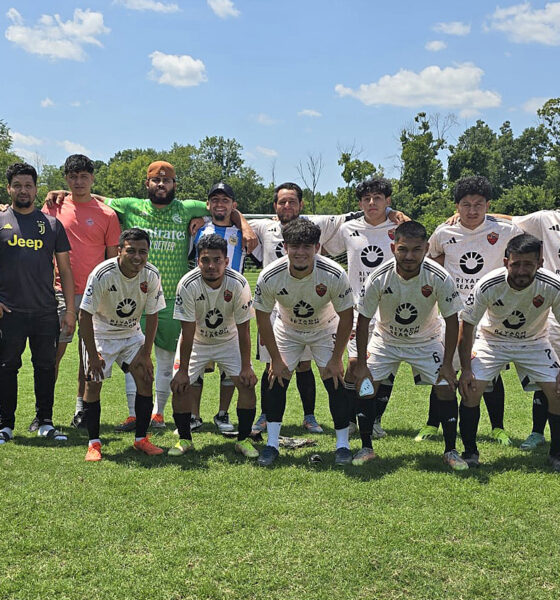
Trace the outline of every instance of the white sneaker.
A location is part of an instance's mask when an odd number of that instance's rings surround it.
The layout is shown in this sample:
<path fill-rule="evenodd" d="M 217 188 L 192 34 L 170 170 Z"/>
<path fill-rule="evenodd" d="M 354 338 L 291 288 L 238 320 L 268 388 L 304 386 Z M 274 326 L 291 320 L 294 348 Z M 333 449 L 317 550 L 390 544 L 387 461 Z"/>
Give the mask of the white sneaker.
<path fill-rule="evenodd" d="M 229 416 L 227 412 L 222 415 L 216 414 L 213 419 L 214 423 L 220 432 L 228 432 L 236 430 L 234 426 L 229 420 Z"/>
<path fill-rule="evenodd" d="M 63 434 L 59 431 L 55 429 L 55 427 L 51 424 L 42 424 L 37 431 L 38 437 L 42 437 L 56 441 L 67 441 L 67 436 Z"/>
<path fill-rule="evenodd" d="M 13 431 L 12 429 L 8 427 L 4 427 L 0 432 L 0 445 L 4 444 L 9 441 L 13 439 Z"/>

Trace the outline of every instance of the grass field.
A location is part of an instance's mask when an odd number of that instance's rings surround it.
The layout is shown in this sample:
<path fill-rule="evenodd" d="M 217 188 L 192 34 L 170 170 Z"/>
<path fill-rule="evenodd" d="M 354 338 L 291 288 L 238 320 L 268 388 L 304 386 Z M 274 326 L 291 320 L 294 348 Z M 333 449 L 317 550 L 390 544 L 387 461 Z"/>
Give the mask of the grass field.
<path fill-rule="evenodd" d="M 428 388 L 414 388 L 409 370 L 402 369 L 383 422 L 390 436 L 374 445 L 380 459 L 364 467 L 334 468 L 332 458 L 334 438 L 325 391 L 319 386 L 317 415 L 327 434 L 317 437 L 318 447 L 282 452 L 273 469 L 262 469 L 233 453 L 233 442 L 219 436 L 209 424 L 193 436 L 198 452 L 182 458 L 146 457 L 132 450 L 133 434 L 115 434 L 113 426 L 127 415 L 123 376 L 117 372 L 104 386 L 102 400 L 103 462 L 85 464 L 86 434 L 69 428 L 75 396 L 76 341 L 68 349 L 57 388 L 55 419 L 70 436 L 65 445 L 42 441 L 25 431 L 33 415 L 33 383 L 28 354 L 21 375 L 15 441 L 0 447 L 2 530 L 0 538 L 0 599 L 261 599 L 460 599 L 557 600 L 560 596 L 560 478 L 549 470 L 544 447 L 531 455 L 490 442 L 490 429 L 484 409 L 480 427 L 482 468 L 465 473 L 451 473 L 442 462 L 443 440 L 415 443 L 413 437 L 426 418 Z M 530 431 L 530 396 L 521 392 L 514 371 L 505 375 L 507 397 L 506 428 L 518 446 Z M 301 405 L 291 385 L 283 433 L 302 437 Z M 218 391 L 216 374 L 207 377 L 201 414 L 208 424 L 216 411 Z M 174 442 L 171 407 L 167 407 L 168 430 L 153 439 L 167 450 Z M 307 459 L 319 451 L 324 463 L 312 466 Z M 356 437 L 351 449 L 361 447 Z"/>

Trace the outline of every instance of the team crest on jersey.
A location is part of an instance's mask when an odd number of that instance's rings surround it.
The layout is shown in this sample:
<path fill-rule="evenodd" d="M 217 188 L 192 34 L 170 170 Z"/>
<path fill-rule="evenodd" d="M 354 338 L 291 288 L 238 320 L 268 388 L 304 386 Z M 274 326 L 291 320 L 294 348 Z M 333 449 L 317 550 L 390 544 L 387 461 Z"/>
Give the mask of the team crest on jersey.
<path fill-rule="evenodd" d="M 541 295 L 537 295 L 537 296 L 533 298 L 532 302 L 535 307 L 538 308 L 544 303 L 544 299 Z"/>
<path fill-rule="evenodd" d="M 228 240 L 229 244 L 234 246 L 237 245 L 238 241 L 238 239 L 236 235 L 231 235 Z"/>
<path fill-rule="evenodd" d="M 142 281 L 144 282 L 140 283 L 140 288 L 143 293 L 147 293 L 148 289 L 148 284 L 146 281 Z"/>
<path fill-rule="evenodd" d="M 223 294 L 225 302 L 230 302 L 232 299 L 233 295 L 231 291 L 226 289 Z"/>
<path fill-rule="evenodd" d="M 38 228 L 40 236 L 41 234 L 42 236 L 45 232 L 45 223 L 42 221 L 37 221 Z"/>
<path fill-rule="evenodd" d="M 498 234 L 495 232 L 491 232 L 491 233 L 487 235 L 487 239 L 490 244 L 493 245 L 497 242 L 499 238 L 499 234 Z"/>
<path fill-rule="evenodd" d="M 432 286 L 426 285 L 424 285 L 421 289 L 422 295 L 427 298 L 432 294 L 433 290 Z"/>
<path fill-rule="evenodd" d="M 395 228 L 388 230 L 388 232 L 387 232 L 390 239 L 393 240 L 395 239 Z"/>
<path fill-rule="evenodd" d="M 315 289 L 318 296 L 323 297 L 327 291 L 327 286 L 326 286 L 323 284 L 318 284 Z"/>
<path fill-rule="evenodd" d="M 180 215 L 178 214 L 173 214 L 172 219 L 174 223 L 178 224 L 182 224 L 182 219 Z"/>

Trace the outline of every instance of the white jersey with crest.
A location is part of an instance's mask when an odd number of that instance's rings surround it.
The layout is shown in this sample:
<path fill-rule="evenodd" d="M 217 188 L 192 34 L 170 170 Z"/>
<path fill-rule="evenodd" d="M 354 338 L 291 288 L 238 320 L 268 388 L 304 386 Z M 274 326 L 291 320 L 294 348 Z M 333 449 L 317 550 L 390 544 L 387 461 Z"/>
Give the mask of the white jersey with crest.
<path fill-rule="evenodd" d="M 194 341 L 201 344 L 218 344 L 237 339 L 237 325 L 244 323 L 254 316 L 250 287 L 246 279 L 240 274 L 227 267 L 220 288 L 213 289 L 204 282 L 200 269 L 198 267 L 183 276 L 178 284 L 173 318 L 178 320 L 188 322 L 196 322 Z M 232 352 L 238 352 L 236 348 L 232 346 Z"/>
<path fill-rule="evenodd" d="M 280 318 L 284 326 L 302 332 L 316 331 L 326 326 L 337 318 L 337 314 L 353 306 L 353 297 L 347 274 L 341 266 L 325 257 L 316 254 L 313 271 L 302 279 L 294 278 L 289 271 L 289 260 L 287 256 L 280 258 L 268 266 L 260 273 L 255 290 L 254 307 L 262 312 L 271 313 L 276 304 Z"/>
<path fill-rule="evenodd" d="M 368 278 L 361 294 L 358 309 L 361 315 L 371 319 L 377 312 L 374 335 L 382 338 L 384 342 L 393 345 L 420 346 L 441 336 L 441 322 L 438 316 L 438 306 L 442 317 L 446 318 L 458 312 L 462 307 L 462 302 L 451 277 L 440 265 L 428 258 L 424 258 L 418 275 L 408 280 L 403 279 L 397 272 L 396 260 L 393 258 L 374 271 Z"/>
<path fill-rule="evenodd" d="M 249 224 L 258 238 L 259 244 L 253 252 L 253 254 L 257 260 L 261 261 L 264 267 L 286 254 L 282 232 L 282 223 L 277 219 L 250 219 Z M 328 242 L 341 225 L 348 219 L 352 217 L 352 213 L 340 215 L 299 215 L 303 218 L 307 218 L 321 229 L 320 245 L 322 245 Z"/>
<path fill-rule="evenodd" d="M 507 270 L 504 266 L 491 272 L 481 279 L 475 287 L 473 294 L 474 300 L 473 304 L 462 311 L 459 318 L 475 326 L 480 323 L 477 334 L 489 343 L 510 343 L 520 339 L 525 343 L 539 340 L 547 336 L 547 320 L 550 310 L 560 321 L 560 277 L 545 269 L 538 269 L 533 283 L 523 290 L 515 290 L 507 283 Z"/>
<path fill-rule="evenodd" d="M 512 222 L 526 232 L 536 237 L 543 242 L 543 250 L 544 268 L 555 273 L 556 275 L 560 275 L 560 210 L 542 210 L 523 216 L 513 216 Z"/>
<path fill-rule="evenodd" d="M 485 220 L 476 228 L 471 230 L 465 227 L 459 222 L 453 225 L 442 224 L 436 228 L 429 241 L 429 257 L 434 258 L 444 254 L 444 267 L 452 277 L 464 303 L 468 306 L 472 299 L 472 291 L 476 283 L 489 272 L 502 266 L 507 244 L 511 238 L 523 232 L 509 221 L 499 220 L 487 214 Z"/>
<path fill-rule="evenodd" d="M 359 302 L 359 294 L 369 274 L 392 257 L 391 244 L 394 239 L 395 224 L 388 220 L 376 226 L 368 224 L 363 216 L 359 218 L 343 223 L 338 230 L 324 246 L 325 250 L 334 256 L 347 251 L 348 271 L 349 278 L 354 294 L 355 304 Z"/>
<path fill-rule="evenodd" d="M 152 264 L 147 263 L 141 271 L 133 278 L 126 277 L 121 271 L 118 264 L 118 257 L 114 257 L 99 264 L 90 274 L 87 281 L 85 291 L 79 308 L 92 314 L 94 333 L 102 338 L 126 338 L 142 331 L 139 322 L 143 313 L 154 314 L 166 307 L 162 290 L 159 272 Z"/>

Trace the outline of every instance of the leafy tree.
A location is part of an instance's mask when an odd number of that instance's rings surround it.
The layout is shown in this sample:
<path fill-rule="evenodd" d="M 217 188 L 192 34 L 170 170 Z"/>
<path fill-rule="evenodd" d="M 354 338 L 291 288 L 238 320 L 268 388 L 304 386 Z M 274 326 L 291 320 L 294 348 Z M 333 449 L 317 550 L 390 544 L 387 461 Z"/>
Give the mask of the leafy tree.
<path fill-rule="evenodd" d="M 6 204 L 10 202 L 8 193 L 6 187 L 5 173 L 7 168 L 12 164 L 18 162 L 22 162 L 21 158 L 12 152 L 12 138 L 7 124 L 2 120 L 0 120 L 0 171 L 3 183 L 0 187 L 0 203 Z"/>
<path fill-rule="evenodd" d="M 540 210 L 549 209 L 553 209 L 555 205 L 554 197 L 542 186 L 516 185 L 510 189 L 503 192 L 499 198 L 492 202 L 491 207 L 491 211 L 499 214 L 522 215 Z"/>
<path fill-rule="evenodd" d="M 383 176 L 382 167 L 377 168 L 370 162 L 366 160 L 361 160 L 357 157 L 361 154 L 361 151 L 355 149 L 354 144 L 350 147 L 345 149 L 338 148 L 340 153 L 338 163 L 342 168 L 341 175 L 346 184 L 346 186 L 343 191 L 340 187 L 337 191 L 337 196 L 344 198 L 343 202 L 344 208 L 339 205 L 339 209 L 342 208 L 341 212 L 347 212 L 352 210 L 355 202 L 355 191 L 357 184 L 366 179 L 378 175 Z"/>

